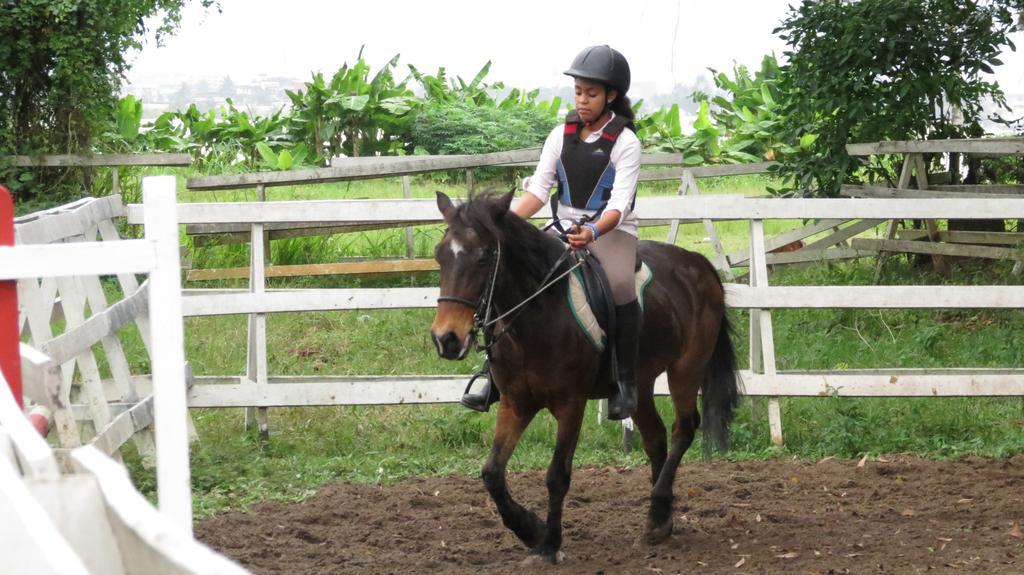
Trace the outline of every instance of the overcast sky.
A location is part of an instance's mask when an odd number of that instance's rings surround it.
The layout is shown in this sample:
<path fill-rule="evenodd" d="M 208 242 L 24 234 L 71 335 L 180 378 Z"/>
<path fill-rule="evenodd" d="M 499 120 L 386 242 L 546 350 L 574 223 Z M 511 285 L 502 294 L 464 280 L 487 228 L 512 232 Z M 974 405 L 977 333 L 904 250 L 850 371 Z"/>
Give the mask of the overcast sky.
<path fill-rule="evenodd" d="M 567 81 L 561 73 L 582 46 L 607 43 L 624 53 L 631 63 L 634 84 L 654 83 L 659 91 L 669 91 L 674 83 L 689 83 L 707 68 L 730 69 L 733 61 L 756 66 L 763 55 L 774 51 L 780 57 L 785 46 L 772 32 L 795 0 L 633 0 L 572 2 L 521 0 L 515 2 L 391 0 L 355 2 L 304 0 L 220 0 L 221 12 L 203 10 L 196 1 L 186 8 L 181 30 L 160 48 L 150 41 L 136 58 L 128 80 L 135 84 L 165 84 L 202 76 L 231 76 L 238 83 L 262 74 L 307 78 L 312 70 L 333 73 L 344 61 L 352 62 L 363 44 L 364 56 L 375 70 L 397 52 L 402 54 L 400 73 L 408 62 L 433 73 L 440 64 L 468 80 L 488 59 L 494 62 L 488 79 L 519 87 L 557 86 Z M 1007 52 L 995 76 L 1007 93 L 1024 93 L 1024 52 Z M 1016 32 L 1013 39 L 1024 48 L 1024 33 Z"/>

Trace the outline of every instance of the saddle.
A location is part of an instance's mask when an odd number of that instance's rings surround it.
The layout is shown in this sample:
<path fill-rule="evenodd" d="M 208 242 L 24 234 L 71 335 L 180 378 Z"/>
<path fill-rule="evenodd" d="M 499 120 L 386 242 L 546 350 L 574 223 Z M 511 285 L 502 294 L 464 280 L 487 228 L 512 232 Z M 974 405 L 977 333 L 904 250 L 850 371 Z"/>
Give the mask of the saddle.
<path fill-rule="evenodd" d="M 600 352 L 604 351 L 609 340 L 608 334 L 614 333 L 615 307 L 607 277 L 597 258 L 586 251 L 577 256 L 583 258 L 583 264 L 570 275 L 568 283 L 567 294 L 570 309 L 577 323 L 592 345 Z M 650 268 L 638 256 L 636 275 L 636 291 L 641 311 L 644 305 L 644 293 L 653 278 Z"/>

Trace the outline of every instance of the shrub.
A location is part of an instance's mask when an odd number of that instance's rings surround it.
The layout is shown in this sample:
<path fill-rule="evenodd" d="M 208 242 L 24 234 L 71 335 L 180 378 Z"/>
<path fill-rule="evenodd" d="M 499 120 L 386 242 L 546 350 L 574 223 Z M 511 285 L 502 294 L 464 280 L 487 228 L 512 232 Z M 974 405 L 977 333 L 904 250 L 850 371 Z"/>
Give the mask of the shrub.
<path fill-rule="evenodd" d="M 415 146 L 431 154 L 477 154 L 542 146 L 544 140 L 559 119 L 544 111 L 527 107 L 514 107 L 502 109 L 496 107 L 480 106 L 465 102 L 445 102 L 427 101 L 418 112 L 412 128 L 412 139 Z"/>
<path fill-rule="evenodd" d="M 504 108 L 477 105 L 466 101 L 449 102 L 427 101 L 418 112 L 412 128 L 412 141 L 417 151 L 432 154 L 477 154 L 540 147 L 551 130 L 561 120 L 543 109 L 511 106 Z M 473 173 L 480 179 L 515 178 L 515 174 L 504 168 L 477 169 Z M 462 175 L 462 171 L 452 171 L 441 176 L 444 181 L 458 180 Z"/>

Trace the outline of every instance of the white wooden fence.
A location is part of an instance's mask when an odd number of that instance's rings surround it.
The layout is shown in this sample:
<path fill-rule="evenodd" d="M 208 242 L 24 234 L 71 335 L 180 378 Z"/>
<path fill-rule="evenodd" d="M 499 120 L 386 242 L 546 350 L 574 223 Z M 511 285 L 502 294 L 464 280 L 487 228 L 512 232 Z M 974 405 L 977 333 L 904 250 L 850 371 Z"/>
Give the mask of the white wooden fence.
<path fill-rule="evenodd" d="M 0 280 L 18 280 L 21 323 L 29 328 L 32 342 L 53 358 L 35 361 L 43 381 L 50 372 L 57 381 L 36 386 L 35 398 L 54 409 L 59 439 L 65 447 L 77 447 L 81 437 L 71 408 L 73 383 L 87 407 L 89 421 L 95 425 L 96 433 L 89 445 L 114 456 L 118 447 L 134 435 L 143 450 L 152 448 L 141 431 L 154 424 L 159 508 L 177 525 L 191 533 L 191 502 L 187 434 L 187 413 L 177 224 L 174 218 L 175 178 L 169 176 L 145 179 L 145 239 L 119 241 L 111 220 L 120 210 L 120 197 L 84 202 L 16 226 L 17 246 L 0 248 Z M 152 396 L 144 396 L 138 377 L 131 374 L 116 332 L 134 319 L 150 352 L 152 375 Z M 99 344 L 103 346 L 116 389 L 112 394 L 125 410 L 119 415 L 112 414 L 93 348 Z M 99 277 L 117 275 L 126 298 L 109 307 Z M 67 328 L 54 338 L 49 321 L 58 295 Z M 147 282 L 139 287 L 134 275 L 149 274 Z"/>
<path fill-rule="evenodd" d="M 751 310 L 751 368 L 742 372 L 748 396 L 817 396 L 835 393 L 844 396 L 913 396 L 1024 395 L 1024 370 L 850 370 L 831 372 L 779 372 L 776 367 L 771 317 L 773 308 L 1024 308 L 1024 287 L 990 286 L 848 286 L 770 287 L 768 281 L 764 219 L 804 219 L 829 221 L 911 219 L 1024 217 L 1024 199 L 1000 199 L 977 203 L 960 199 L 852 199 L 810 200 L 699 196 L 695 197 L 645 197 L 638 200 L 638 214 L 685 221 L 750 220 L 751 229 L 749 285 L 727 284 L 729 305 Z M 254 407 L 455 402 L 461 396 L 465 376 L 349 377 L 315 376 L 278 376 L 268 373 L 265 317 L 268 313 L 435 307 L 437 288 L 265 290 L 264 286 L 262 242 L 254 241 L 252 255 L 253 281 L 249 292 L 199 292 L 184 298 L 183 309 L 186 316 L 251 314 L 248 373 L 238 376 L 198 377 L 188 396 L 194 407 Z M 215 204 L 193 203 L 177 205 L 180 223 L 224 224 L 244 223 L 252 227 L 253 237 L 261 237 L 265 226 L 278 223 L 315 222 L 332 225 L 354 222 L 441 222 L 434 200 L 366 200 Z M 769 413 L 774 442 L 783 441 L 778 401 L 771 399 Z M 138 223 L 145 219 L 142 206 L 128 206 L 128 221 Z M 668 391 L 662 378 L 656 389 L 660 394 Z"/>
<path fill-rule="evenodd" d="M 940 309 L 963 308 L 1024 309 L 1024 286 L 769 286 L 765 251 L 764 220 L 797 218 L 810 219 L 841 218 L 873 221 L 885 219 L 983 219 L 1024 215 L 1024 199 L 1002 199 L 980 202 L 962 199 L 833 199 L 794 200 L 770 199 L 698 198 L 678 207 L 662 206 L 681 215 L 699 214 L 713 220 L 748 218 L 751 224 L 749 285 L 729 284 L 727 298 L 730 307 L 750 309 L 750 369 L 742 374 L 748 395 L 769 396 L 769 421 L 773 443 L 781 445 L 783 441 L 779 396 L 825 396 L 829 395 L 891 397 L 975 396 L 1024 396 L 1024 369 L 896 369 L 781 372 L 777 369 L 771 311 L 775 309 L 856 308 Z"/>

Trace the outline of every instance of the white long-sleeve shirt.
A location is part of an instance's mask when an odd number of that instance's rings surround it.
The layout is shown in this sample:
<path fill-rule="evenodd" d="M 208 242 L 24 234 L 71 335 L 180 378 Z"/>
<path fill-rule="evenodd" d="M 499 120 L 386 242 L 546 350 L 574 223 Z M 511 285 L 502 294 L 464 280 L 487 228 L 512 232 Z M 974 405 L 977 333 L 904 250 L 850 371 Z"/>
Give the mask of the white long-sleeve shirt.
<path fill-rule="evenodd" d="M 617 228 L 634 236 L 638 235 L 636 217 L 631 208 L 637 187 L 641 161 L 641 143 L 632 130 L 624 129 L 617 138 L 609 155 L 610 163 L 615 167 L 615 179 L 605 211 L 618 210 L 621 214 Z M 564 124 L 555 127 L 546 139 L 534 174 L 525 181 L 524 186 L 525 192 L 533 195 L 546 204 L 549 202 L 551 189 L 556 185 L 557 180 L 556 167 L 562 151 L 564 138 Z M 560 219 L 569 219 L 576 220 L 585 215 L 593 215 L 596 211 L 580 209 L 559 202 L 558 214 Z M 585 141 L 590 144 L 596 141 L 603 135 L 603 127 L 588 136 Z"/>

